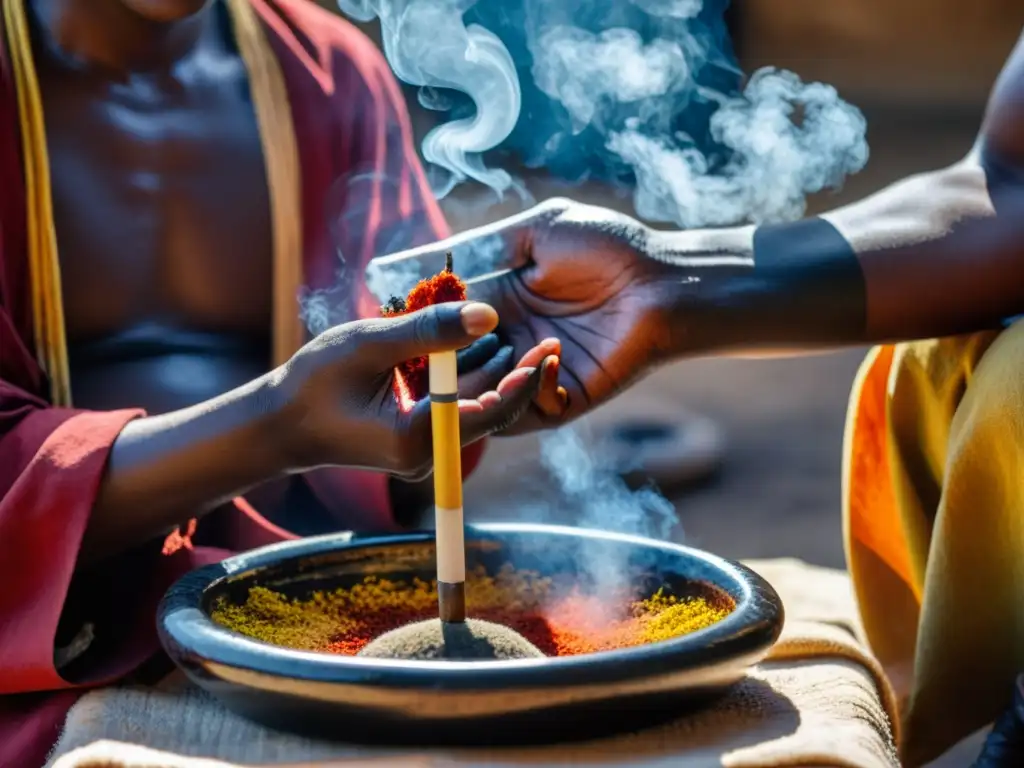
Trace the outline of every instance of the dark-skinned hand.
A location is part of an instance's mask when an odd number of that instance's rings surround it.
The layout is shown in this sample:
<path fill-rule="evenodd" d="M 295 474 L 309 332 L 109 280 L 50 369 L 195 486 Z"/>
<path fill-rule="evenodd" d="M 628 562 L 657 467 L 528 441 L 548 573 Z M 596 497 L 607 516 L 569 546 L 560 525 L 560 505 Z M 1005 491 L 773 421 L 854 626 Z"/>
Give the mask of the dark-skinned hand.
<path fill-rule="evenodd" d="M 558 354 L 558 386 L 540 390 L 531 409 L 503 432 L 516 433 L 567 422 L 620 391 L 659 361 L 668 345 L 659 284 L 672 269 L 644 254 L 645 242 L 650 230 L 638 221 L 605 209 L 556 198 L 498 223 L 472 230 L 436 244 L 413 249 L 375 260 L 380 267 L 418 261 L 422 275 L 437 271 L 447 251 L 454 251 L 456 260 L 466 271 L 480 252 L 485 252 L 493 273 L 467 280 L 470 298 L 493 305 L 500 317 L 499 334 L 528 365 L 538 365 L 536 345 L 544 343 L 546 354 Z"/>
<path fill-rule="evenodd" d="M 335 326 L 306 345 L 279 371 L 276 391 L 288 413 L 289 433 L 283 436 L 290 471 L 305 471 L 324 464 L 376 470 L 407 479 L 418 479 L 430 474 L 432 446 L 429 398 L 402 409 L 393 394 L 394 369 L 400 362 L 439 351 L 462 350 L 459 381 L 461 438 L 464 446 L 507 428 L 529 410 L 532 399 L 544 397 L 545 380 L 551 390 L 557 378 L 557 345 L 549 343 L 530 347 L 514 367 L 512 348 L 501 346 L 493 332 L 499 321 L 493 308 L 476 302 L 461 302 L 430 307 L 401 317 L 362 320 Z"/>

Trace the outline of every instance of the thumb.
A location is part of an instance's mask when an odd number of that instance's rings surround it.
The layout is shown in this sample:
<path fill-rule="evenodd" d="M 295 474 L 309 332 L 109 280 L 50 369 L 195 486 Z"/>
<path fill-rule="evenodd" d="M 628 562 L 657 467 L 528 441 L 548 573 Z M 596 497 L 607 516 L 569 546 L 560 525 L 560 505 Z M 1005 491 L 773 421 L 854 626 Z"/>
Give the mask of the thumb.
<path fill-rule="evenodd" d="M 442 351 L 454 351 L 466 347 L 494 330 L 498 323 L 498 315 L 491 306 L 478 302 L 454 302 L 432 306 L 395 318 L 382 318 L 367 326 L 362 349 L 366 359 L 379 369 L 390 368 L 410 359 Z"/>

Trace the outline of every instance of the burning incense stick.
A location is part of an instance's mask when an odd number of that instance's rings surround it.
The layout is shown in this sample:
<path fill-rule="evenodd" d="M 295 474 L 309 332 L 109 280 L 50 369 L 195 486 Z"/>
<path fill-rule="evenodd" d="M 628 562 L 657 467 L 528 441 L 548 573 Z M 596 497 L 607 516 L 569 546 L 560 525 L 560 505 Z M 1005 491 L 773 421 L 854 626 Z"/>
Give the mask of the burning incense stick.
<path fill-rule="evenodd" d="M 439 611 L 441 620 L 445 622 L 464 622 L 466 617 L 465 604 L 465 555 L 462 488 L 461 449 L 458 402 L 457 361 L 455 352 L 430 354 L 428 363 L 432 424 L 434 471 L 436 547 Z M 446 256 L 446 272 L 452 272 L 452 254 Z"/>

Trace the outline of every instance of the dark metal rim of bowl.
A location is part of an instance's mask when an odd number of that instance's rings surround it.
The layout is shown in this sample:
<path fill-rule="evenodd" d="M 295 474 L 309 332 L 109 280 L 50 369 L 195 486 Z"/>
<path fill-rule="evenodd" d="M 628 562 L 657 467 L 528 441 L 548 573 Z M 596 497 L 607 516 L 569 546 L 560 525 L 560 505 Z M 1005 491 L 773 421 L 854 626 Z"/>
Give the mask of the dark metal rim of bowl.
<path fill-rule="evenodd" d="M 298 651 L 256 641 L 216 624 L 201 608 L 204 592 L 220 580 L 274 564 L 359 547 L 433 543 L 432 531 L 362 539 L 347 532 L 281 543 L 248 552 L 186 574 L 170 588 L 159 606 L 157 618 L 161 642 L 172 659 L 192 675 L 221 677 L 224 670 L 244 671 L 251 683 L 274 678 L 430 692 L 543 689 L 621 682 L 720 666 L 745 668 L 760 661 L 779 637 L 785 615 L 779 594 L 762 578 L 745 566 L 705 552 L 677 544 L 605 532 L 558 526 L 523 524 L 490 524 L 467 527 L 467 540 L 531 535 L 609 540 L 662 550 L 670 556 L 709 568 L 720 581 L 715 585 L 731 594 L 737 606 L 729 616 L 712 626 L 684 636 L 642 646 L 576 656 L 497 662 L 408 661 L 377 659 Z"/>

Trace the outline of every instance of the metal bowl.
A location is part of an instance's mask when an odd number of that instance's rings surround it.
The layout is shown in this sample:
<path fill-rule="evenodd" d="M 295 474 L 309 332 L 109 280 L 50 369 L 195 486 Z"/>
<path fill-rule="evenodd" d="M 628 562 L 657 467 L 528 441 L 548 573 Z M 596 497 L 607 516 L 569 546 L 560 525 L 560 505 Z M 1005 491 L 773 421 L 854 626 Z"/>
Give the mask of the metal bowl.
<path fill-rule="evenodd" d="M 626 574 L 641 592 L 667 583 L 675 591 L 735 602 L 735 610 L 720 622 L 688 635 L 632 648 L 565 657 L 495 662 L 395 661 L 300 651 L 263 643 L 229 630 L 210 619 L 211 608 L 221 596 L 241 603 L 253 585 L 267 586 L 293 596 L 355 584 L 369 574 L 395 579 L 430 578 L 434 568 L 433 532 L 364 539 L 345 533 L 283 543 L 245 553 L 185 575 L 166 593 L 157 615 L 162 646 L 188 676 L 236 712 L 267 726 L 311 736 L 366 743 L 477 745 L 544 743 L 604 735 L 675 717 L 723 692 L 766 654 L 781 632 L 784 606 L 768 582 L 740 564 L 686 546 L 600 531 L 530 524 L 493 524 L 467 528 L 467 564 L 494 572 L 505 563 L 546 575 L 594 578 L 594 574 Z"/>

